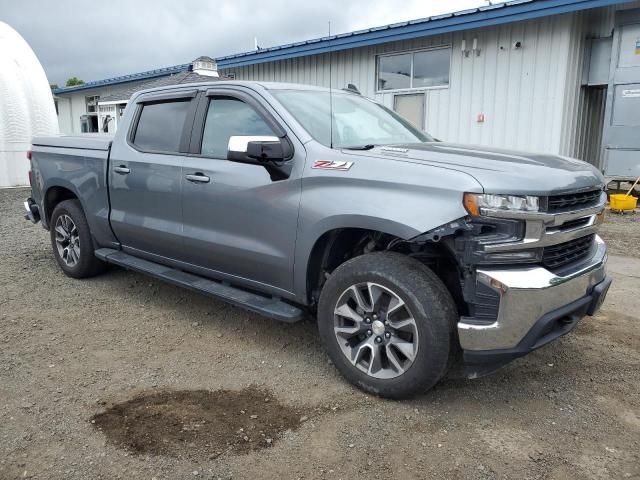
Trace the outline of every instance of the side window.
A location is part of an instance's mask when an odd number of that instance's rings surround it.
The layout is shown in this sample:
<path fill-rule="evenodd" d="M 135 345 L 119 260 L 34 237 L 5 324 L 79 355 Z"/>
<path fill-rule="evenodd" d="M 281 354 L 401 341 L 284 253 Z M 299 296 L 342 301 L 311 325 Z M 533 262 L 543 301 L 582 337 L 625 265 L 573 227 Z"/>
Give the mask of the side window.
<path fill-rule="evenodd" d="M 273 136 L 273 132 L 263 119 L 251 106 L 240 100 L 230 97 L 212 97 L 209 104 L 203 134 L 201 153 L 206 156 L 227 159 L 228 141 L 231 136 Z"/>
<path fill-rule="evenodd" d="M 190 105 L 190 100 L 182 100 L 180 101 L 173 101 L 144 104 L 141 111 L 133 142 L 137 147 L 143 150 L 166 152 L 179 152 L 180 142 L 185 121 Z"/>

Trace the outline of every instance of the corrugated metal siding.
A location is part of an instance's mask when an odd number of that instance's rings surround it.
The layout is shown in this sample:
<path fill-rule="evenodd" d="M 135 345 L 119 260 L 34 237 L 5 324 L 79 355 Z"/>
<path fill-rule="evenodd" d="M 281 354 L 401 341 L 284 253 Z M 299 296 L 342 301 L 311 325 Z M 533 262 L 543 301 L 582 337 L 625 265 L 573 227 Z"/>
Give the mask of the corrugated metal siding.
<path fill-rule="evenodd" d="M 587 39 L 609 35 L 613 26 L 613 7 L 589 12 L 581 12 L 573 16 L 570 32 L 569 54 L 567 60 L 567 81 L 565 87 L 565 107 L 563 115 L 561 154 L 570 156 L 584 160 L 600 168 L 602 164 L 602 151 L 601 144 L 604 115 L 604 102 L 606 95 L 606 89 L 581 86 L 585 64 L 588 60 L 585 54 L 587 47 Z"/>
<path fill-rule="evenodd" d="M 563 93 L 564 101 L 561 126 L 561 141 L 559 153 L 565 155 L 571 156 L 575 155 L 577 146 L 578 126 L 580 122 L 581 103 L 580 98 L 583 68 L 585 59 L 586 37 L 585 33 L 587 22 L 586 16 L 581 12 L 571 16 L 570 23 L 567 28 L 568 42 L 568 49 L 566 59 L 566 80 Z"/>
<path fill-rule="evenodd" d="M 375 59 L 379 54 L 446 45 L 452 45 L 450 84 L 447 88 L 426 89 L 426 129 L 438 138 L 451 141 L 553 153 L 560 153 L 562 146 L 562 121 L 565 103 L 569 50 L 572 44 L 571 32 L 575 19 L 573 14 L 558 16 L 500 26 L 391 43 L 332 53 L 332 79 L 334 88 L 341 88 L 352 82 L 366 95 L 392 107 L 394 92 L 376 92 Z M 329 53 L 293 59 L 252 65 L 221 71 L 225 73 L 235 73 L 237 79 L 294 82 L 328 87 L 329 83 Z M 461 52 L 461 43 L 464 38 L 469 49 L 474 37 L 478 37 L 479 56 L 464 57 Z M 478 113 L 484 113 L 486 119 L 483 124 L 476 121 Z M 511 47 L 515 41 L 521 41 L 524 47 L 516 50 Z"/>
<path fill-rule="evenodd" d="M 613 30 L 616 10 L 640 7 L 640 1 L 627 4 L 579 12 L 570 16 L 571 21 L 567 32 L 569 37 L 566 61 L 566 80 L 564 88 L 564 108 L 562 114 L 561 141 L 559 153 L 584 160 L 599 168 L 603 166 L 603 152 L 601 146 L 606 90 L 582 87 L 583 69 L 587 61 L 586 52 L 588 39 L 610 36 Z"/>
<path fill-rule="evenodd" d="M 606 37 L 612 35 L 615 23 L 615 11 L 640 8 L 640 1 L 636 1 L 623 4 L 606 7 L 587 11 L 583 14 L 588 15 L 588 28 L 587 33 L 591 38 Z"/>
<path fill-rule="evenodd" d="M 571 153 L 571 156 L 584 160 L 598 167 L 602 166 L 603 157 L 602 140 L 606 94 L 606 88 L 601 88 L 589 87 L 583 86 L 580 91 L 580 95 L 578 115 L 577 134 L 575 140 L 574 149 Z"/>

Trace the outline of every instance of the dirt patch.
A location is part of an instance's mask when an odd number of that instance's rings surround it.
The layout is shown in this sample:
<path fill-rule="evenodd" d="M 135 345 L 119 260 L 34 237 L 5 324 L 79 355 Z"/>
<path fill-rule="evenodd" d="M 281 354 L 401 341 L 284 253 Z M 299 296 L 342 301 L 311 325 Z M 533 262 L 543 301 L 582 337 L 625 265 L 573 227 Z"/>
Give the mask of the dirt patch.
<path fill-rule="evenodd" d="M 188 391 L 155 392 L 141 395 L 128 401 L 111 406 L 107 410 L 92 417 L 92 423 L 107 436 L 111 442 L 136 454 L 145 454 L 194 457 L 207 456 L 211 459 L 226 453 L 242 454 L 272 446 L 284 432 L 297 429 L 305 419 L 296 409 L 282 404 L 276 400 L 268 390 L 251 387 L 240 391 L 226 390 L 208 391 L 204 390 Z"/>

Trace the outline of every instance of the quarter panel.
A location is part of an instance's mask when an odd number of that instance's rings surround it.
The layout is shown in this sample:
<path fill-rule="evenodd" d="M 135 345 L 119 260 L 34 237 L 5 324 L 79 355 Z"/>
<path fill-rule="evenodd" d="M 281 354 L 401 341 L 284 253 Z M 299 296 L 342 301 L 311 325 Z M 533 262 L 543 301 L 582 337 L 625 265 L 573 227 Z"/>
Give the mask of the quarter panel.
<path fill-rule="evenodd" d="M 78 198 L 83 208 L 92 234 L 99 245 L 106 246 L 112 246 L 118 244 L 109 226 L 109 201 L 107 188 L 106 175 L 108 150 L 89 150 L 38 146 L 34 146 L 33 161 L 35 191 L 39 192 L 35 199 L 39 206 L 45 214 L 43 218 L 43 225 L 46 221 L 46 217 L 52 212 L 46 212 L 43 206 L 46 193 L 51 187 L 63 187 L 73 192 Z"/>

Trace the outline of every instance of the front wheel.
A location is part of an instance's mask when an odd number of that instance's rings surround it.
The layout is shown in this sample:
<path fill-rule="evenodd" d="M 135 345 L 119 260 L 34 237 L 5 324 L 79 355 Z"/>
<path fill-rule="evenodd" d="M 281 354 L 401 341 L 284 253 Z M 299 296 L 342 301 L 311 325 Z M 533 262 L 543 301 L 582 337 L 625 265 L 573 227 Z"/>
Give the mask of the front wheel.
<path fill-rule="evenodd" d="M 318 320 L 320 335 L 331 359 L 341 373 L 351 382 L 365 391 L 389 398 L 404 398 L 427 390 L 436 384 L 445 373 L 449 362 L 451 340 L 457 316 L 454 302 L 445 286 L 433 272 L 418 261 L 397 253 L 383 252 L 363 255 L 350 260 L 338 267 L 327 280 L 321 293 L 318 310 Z"/>

